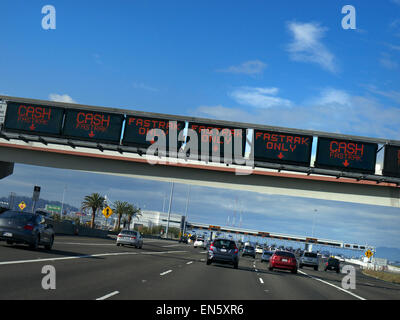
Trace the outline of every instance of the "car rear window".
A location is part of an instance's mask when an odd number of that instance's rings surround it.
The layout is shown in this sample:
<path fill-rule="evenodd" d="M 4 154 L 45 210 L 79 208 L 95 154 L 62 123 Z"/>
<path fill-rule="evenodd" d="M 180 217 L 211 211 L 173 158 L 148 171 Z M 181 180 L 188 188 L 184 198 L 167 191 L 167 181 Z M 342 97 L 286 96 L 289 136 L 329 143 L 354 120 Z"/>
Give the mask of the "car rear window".
<path fill-rule="evenodd" d="M 254 250 L 254 247 L 250 246 L 246 246 L 245 249 L 248 250 Z"/>
<path fill-rule="evenodd" d="M 125 230 L 120 232 L 122 233 L 120 234 L 125 235 L 136 235 L 136 231 L 133 231 Z"/>
<path fill-rule="evenodd" d="M 334 258 L 330 258 L 328 261 L 329 264 L 339 264 L 339 260 Z"/>
<path fill-rule="evenodd" d="M 214 246 L 217 248 L 225 248 L 232 249 L 236 248 L 235 242 L 234 241 L 226 240 L 220 240 L 222 239 L 214 241 Z"/>
<path fill-rule="evenodd" d="M 275 254 L 279 256 L 289 257 L 291 258 L 295 258 L 294 254 L 289 252 L 281 251 L 276 251 Z"/>
<path fill-rule="evenodd" d="M 312 252 L 305 252 L 304 255 L 306 257 L 317 258 L 317 254 Z"/>
<path fill-rule="evenodd" d="M 11 211 L 7 211 L 1 214 L 0 213 L 0 218 L 3 219 L 7 219 L 14 220 L 22 222 L 33 222 L 36 216 L 37 215 L 31 214 L 23 213 Z"/>

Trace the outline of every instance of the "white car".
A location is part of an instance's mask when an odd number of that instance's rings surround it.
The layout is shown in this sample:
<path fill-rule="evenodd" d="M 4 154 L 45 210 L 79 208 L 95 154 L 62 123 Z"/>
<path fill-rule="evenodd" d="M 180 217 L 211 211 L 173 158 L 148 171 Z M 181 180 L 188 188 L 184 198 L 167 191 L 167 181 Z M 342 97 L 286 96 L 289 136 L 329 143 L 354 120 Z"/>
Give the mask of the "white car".
<path fill-rule="evenodd" d="M 260 246 L 256 246 L 256 250 L 255 250 L 257 254 L 262 254 L 263 252 L 263 248 Z"/>
<path fill-rule="evenodd" d="M 203 247 L 204 249 L 205 244 L 204 240 L 201 238 L 199 238 L 195 240 L 194 244 L 194 248 L 201 247 Z"/>

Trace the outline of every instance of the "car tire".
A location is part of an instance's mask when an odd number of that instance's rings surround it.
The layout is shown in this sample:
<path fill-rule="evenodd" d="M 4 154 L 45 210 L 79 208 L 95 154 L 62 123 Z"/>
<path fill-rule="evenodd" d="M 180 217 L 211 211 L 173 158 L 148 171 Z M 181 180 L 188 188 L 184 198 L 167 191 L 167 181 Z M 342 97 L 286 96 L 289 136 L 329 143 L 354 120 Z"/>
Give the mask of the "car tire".
<path fill-rule="evenodd" d="M 207 259 L 206 263 L 207 265 L 211 265 L 212 261 L 209 259 Z"/>
<path fill-rule="evenodd" d="M 30 244 L 29 245 L 30 248 L 34 250 L 37 250 L 39 245 L 40 240 L 40 236 L 38 234 L 35 238 L 34 242 Z"/>
<path fill-rule="evenodd" d="M 303 265 L 301 264 L 299 264 L 299 268 L 302 269 L 303 267 Z"/>
<path fill-rule="evenodd" d="M 49 244 L 48 244 L 44 246 L 46 250 L 49 250 L 49 252 L 52 248 L 54 241 L 54 236 L 52 236 L 50 241 Z"/>
<path fill-rule="evenodd" d="M 316 271 L 318 271 L 319 267 L 318 269 L 318 266 L 315 266 L 314 269 Z"/>
<path fill-rule="evenodd" d="M 335 271 L 338 273 L 340 273 L 340 270 L 338 269 Z"/>
<path fill-rule="evenodd" d="M 7 245 L 12 245 L 15 243 L 12 241 L 8 240 L 6 241 Z"/>
<path fill-rule="evenodd" d="M 273 271 L 273 267 L 271 266 L 268 267 L 269 271 Z"/>
<path fill-rule="evenodd" d="M 236 263 L 233 265 L 234 269 L 238 269 L 238 263 Z"/>
<path fill-rule="evenodd" d="M 326 273 L 327 269 L 327 268 L 325 268 L 324 270 Z"/>
<path fill-rule="evenodd" d="M 294 269 L 290 271 L 294 274 L 297 274 L 297 270 L 298 272 L 297 268 Z"/>

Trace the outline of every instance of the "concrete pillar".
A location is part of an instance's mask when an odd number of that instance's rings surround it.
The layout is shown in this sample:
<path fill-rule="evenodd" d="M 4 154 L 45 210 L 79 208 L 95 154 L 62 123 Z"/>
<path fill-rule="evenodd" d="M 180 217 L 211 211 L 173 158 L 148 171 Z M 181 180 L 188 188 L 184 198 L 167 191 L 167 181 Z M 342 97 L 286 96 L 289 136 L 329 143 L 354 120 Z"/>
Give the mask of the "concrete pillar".
<path fill-rule="evenodd" d="M 0 179 L 4 178 L 12 174 L 14 169 L 14 163 L 12 162 L 6 162 L 0 161 Z"/>

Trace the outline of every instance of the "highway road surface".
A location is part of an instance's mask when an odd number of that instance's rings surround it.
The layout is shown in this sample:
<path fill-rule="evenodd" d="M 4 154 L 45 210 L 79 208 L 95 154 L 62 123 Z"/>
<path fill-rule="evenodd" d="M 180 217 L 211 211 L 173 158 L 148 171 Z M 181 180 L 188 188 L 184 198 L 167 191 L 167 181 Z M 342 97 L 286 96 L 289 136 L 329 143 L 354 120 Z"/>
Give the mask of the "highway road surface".
<path fill-rule="evenodd" d="M 189 245 L 171 241 L 145 238 L 142 250 L 131 247 L 116 247 L 114 239 L 106 239 L 66 236 L 57 236 L 52 251 L 41 249 L 33 251 L 26 246 L 10 246 L 0 241 L 0 299 L 43 299 L 68 300 L 72 299 L 97 300 L 129 299 L 160 300 L 269 300 L 283 299 L 326 300 L 400 299 L 400 286 L 365 276 L 357 269 L 356 290 L 344 290 L 341 286 L 342 278 L 346 275 L 333 272 L 315 271 L 310 268 L 299 269 L 299 273 L 295 274 L 285 271 L 268 271 L 266 263 L 261 263 L 260 259 L 240 258 L 239 269 L 235 270 L 231 266 L 214 264 L 206 266 L 206 251 Z M 47 275 L 42 273 L 42 268 L 47 265 L 54 266 L 56 273 L 56 289 L 42 289 L 42 279 Z"/>

